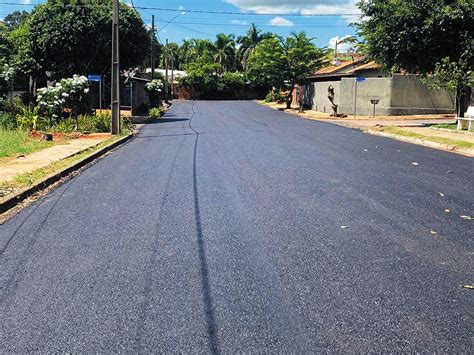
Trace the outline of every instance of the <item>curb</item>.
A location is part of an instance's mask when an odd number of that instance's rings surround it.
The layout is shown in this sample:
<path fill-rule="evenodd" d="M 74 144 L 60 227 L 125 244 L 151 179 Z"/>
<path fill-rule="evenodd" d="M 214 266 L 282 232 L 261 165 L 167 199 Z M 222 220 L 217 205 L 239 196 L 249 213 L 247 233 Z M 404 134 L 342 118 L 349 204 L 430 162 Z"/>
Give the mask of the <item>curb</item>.
<path fill-rule="evenodd" d="M 389 133 L 377 131 L 370 129 L 362 131 L 369 134 L 397 140 L 409 143 L 423 146 L 435 149 L 451 152 L 470 157 L 474 157 L 474 149 L 467 149 L 453 145 L 440 143 L 421 139 L 402 136 Z"/>
<path fill-rule="evenodd" d="M 24 188 L 12 196 L 8 196 L 0 200 L 0 215 L 6 212 L 20 203 L 32 195 L 59 181 L 73 172 L 78 170 L 98 158 L 132 138 L 135 134 L 131 133 L 118 140 L 102 148 L 88 156 L 55 173 L 52 174 L 39 181 L 33 185 Z M 79 152 L 75 154 L 82 153 Z"/>

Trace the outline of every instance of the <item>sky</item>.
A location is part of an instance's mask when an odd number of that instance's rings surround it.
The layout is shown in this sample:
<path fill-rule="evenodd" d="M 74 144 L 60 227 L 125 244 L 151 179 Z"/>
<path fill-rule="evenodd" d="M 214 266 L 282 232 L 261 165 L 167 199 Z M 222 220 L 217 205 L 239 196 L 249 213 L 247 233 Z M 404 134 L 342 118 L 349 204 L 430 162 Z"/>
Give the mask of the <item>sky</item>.
<path fill-rule="evenodd" d="M 231 33 L 237 36 L 245 33 L 252 22 L 264 31 L 270 31 L 282 36 L 287 36 L 294 32 L 305 31 L 320 46 L 334 47 L 336 41 L 348 35 L 355 35 L 355 29 L 348 24 L 357 20 L 358 9 L 355 5 L 355 0 L 133 0 L 133 4 L 139 11 L 147 24 L 151 26 L 151 17 L 155 14 L 155 22 L 160 42 L 165 42 L 166 37 L 171 42 L 181 43 L 183 39 L 198 38 L 213 39 L 217 33 Z M 12 11 L 22 9 L 31 10 L 34 5 L 45 0 L 0 0 L 0 19 Z M 131 0 L 125 2 L 130 4 Z"/>

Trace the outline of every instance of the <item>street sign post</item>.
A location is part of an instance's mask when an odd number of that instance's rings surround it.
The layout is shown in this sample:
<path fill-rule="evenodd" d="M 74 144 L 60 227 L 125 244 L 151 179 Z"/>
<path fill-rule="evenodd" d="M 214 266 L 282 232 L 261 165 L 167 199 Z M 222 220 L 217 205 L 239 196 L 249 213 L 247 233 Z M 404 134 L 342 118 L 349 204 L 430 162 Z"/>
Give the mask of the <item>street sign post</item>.
<path fill-rule="evenodd" d="M 358 83 L 360 83 L 365 82 L 366 78 L 362 77 L 356 77 L 355 80 L 354 101 L 354 118 L 356 118 L 357 106 L 357 93 Z"/>
<path fill-rule="evenodd" d="M 102 75 L 93 74 L 89 74 L 91 75 L 88 75 L 88 80 L 91 82 L 98 82 L 99 84 L 99 109 L 102 110 Z"/>

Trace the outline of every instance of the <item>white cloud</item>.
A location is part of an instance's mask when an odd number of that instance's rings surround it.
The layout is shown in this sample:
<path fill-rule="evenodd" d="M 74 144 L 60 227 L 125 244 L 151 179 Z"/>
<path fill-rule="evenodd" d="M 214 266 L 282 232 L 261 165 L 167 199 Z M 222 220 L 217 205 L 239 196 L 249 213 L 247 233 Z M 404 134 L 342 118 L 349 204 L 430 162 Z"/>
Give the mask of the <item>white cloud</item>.
<path fill-rule="evenodd" d="M 341 37 L 337 36 L 333 37 L 330 39 L 328 44 L 329 48 L 335 49 L 336 43 L 344 39 L 351 37 L 353 37 L 349 35 L 346 35 Z M 338 44 L 338 52 L 347 52 L 352 48 L 352 44 L 348 43 L 340 43 L 342 44 Z"/>
<path fill-rule="evenodd" d="M 308 15 L 313 15 L 322 14 L 324 15 L 355 14 L 361 13 L 360 12 L 356 5 L 356 0 L 223 0 L 223 1 L 234 5 L 243 11 L 249 12 L 275 14 L 289 13 Z M 353 22 L 357 20 L 357 16 L 346 16 L 343 16 L 347 22 Z"/>
<path fill-rule="evenodd" d="M 22 0 L 22 3 L 25 4 L 31 4 L 32 2 L 32 0 Z"/>
<path fill-rule="evenodd" d="M 269 23 L 269 24 L 277 26 L 286 27 L 290 27 L 294 25 L 295 24 L 291 21 L 282 17 L 278 16 L 275 16 Z"/>

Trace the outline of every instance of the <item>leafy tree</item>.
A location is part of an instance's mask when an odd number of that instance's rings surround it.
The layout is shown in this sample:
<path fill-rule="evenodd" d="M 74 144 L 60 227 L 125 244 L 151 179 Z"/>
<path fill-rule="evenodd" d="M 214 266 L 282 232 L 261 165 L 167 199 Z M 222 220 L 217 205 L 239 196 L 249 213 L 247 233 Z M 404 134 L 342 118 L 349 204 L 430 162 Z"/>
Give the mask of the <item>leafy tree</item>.
<path fill-rule="evenodd" d="M 166 64 L 166 59 L 167 57 L 169 61 L 168 64 L 168 68 L 171 69 L 173 65 L 173 69 L 178 69 L 180 66 L 180 58 L 179 45 L 173 42 L 171 42 L 166 45 L 163 45 L 161 49 L 161 67 L 164 68 Z"/>
<path fill-rule="evenodd" d="M 29 12 L 28 12 L 24 10 L 22 11 L 15 11 L 9 14 L 5 17 L 3 21 L 9 30 L 16 28 L 25 22 L 29 16 Z"/>
<path fill-rule="evenodd" d="M 111 0 L 81 1 L 49 1 L 43 5 L 39 5 L 35 7 L 26 23 L 26 33 L 21 37 L 25 40 L 17 53 L 27 53 L 26 60 L 36 64 L 22 63 L 22 57 L 17 55 L 17 65 L 26 71 L 30 70 L 31 74 L 44 78 L 47 71 L 52 79 L 58 79 L 76 74 L 99 73 L 106 73 L 109 68 L 111 55 Z M 149 36 L 143 22 L 137 13 L 129 7 L 122 4 L 119 15 L 120 19 L 120 56 L 122 68 L 132 68 L 142 64 L 149 50 Z M 56 6 L 60 4 L 66 6 Z"/>
<path fill-rule="evenodd" d="M 378 0 L 364 1 L 360 0 L 358 5 L 365 17 L 358 25 L 359 33 L 364 39 L 363 47 L 370 58 L 378 62 L 388 71 L 397 71 L 402 69 L 414 74 L 421 74 L 427 76 L 434 75 L 434 80 L 438 82 L 437 86 L 441 88 L 452 89 L 457 93 L 457 100 L 458 114 L 463 115 L 460 103 L 465 91 L 467 73 L 473 68 L 474 54 L 474 2 L 470 0 L 413 0 L 409 1 L 401 0 Z M 445 68 L 456 66 L 452 76 Z M 459 75 L 460 71 L 465 75 Z"/>
<path fill-rule="evenodd" d="M 253 22 L 246 35 L 237 37 L 237 41 L 240 45 L 237 54 L 239 60 L 244 69 L 247 69 L 247 64 L 248 60 L 255 50 L 258 45 L 265 39 L 269 39 L 275 35 L 271 33 L 262 33 Z"/>
<path fill-rule="evenodd" d="M 221 33 L 216 35 L 216 40 L 214 44 L 212 49 L 214 53 L 214 62 L 220 65 L 221 71 L 229 71 L 235 68 L 235 57 L 236 53 L 234 35 L 228 35 Z"/>
<path fill-rule="evenodd" d="M 294 33 L 289 37 L 284 40 L 275 38 L 264 39 L 256 48 L 249 60 L 249 78 L 260 85 L 269 85 L 280 89 L 286 87 L 290 90 L 287 99 L 287 108 L 291 108 L 292 94 L 296 84 L 302 84 L 306 82 L 308 77 L 312 75 L 316 69 L 322 66 L 325 57 L 328 51 L 324 48 L 318 48 L 312 41 L 313 39 L 307 37 L 305 32 Z"/>

